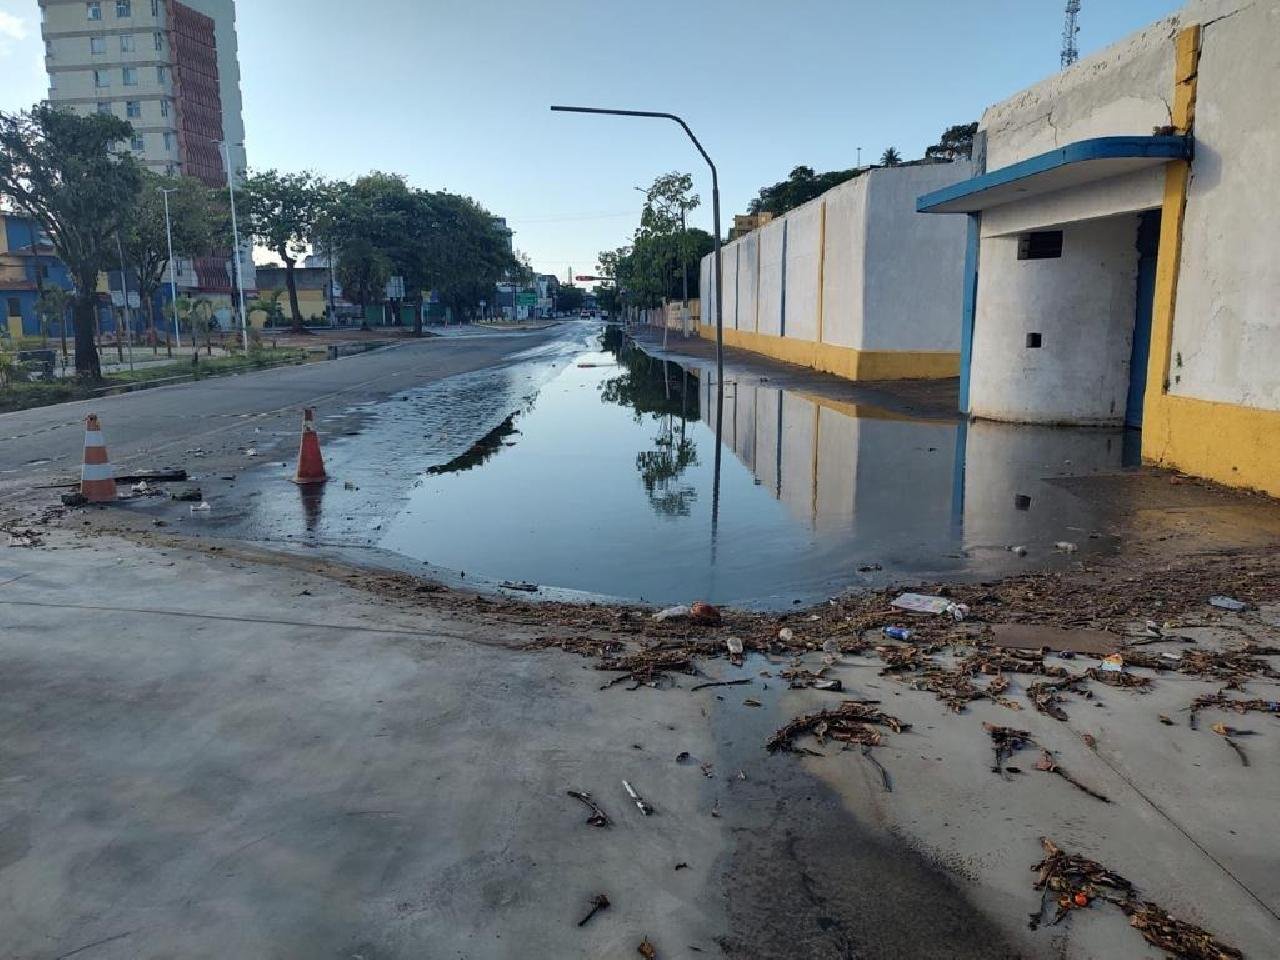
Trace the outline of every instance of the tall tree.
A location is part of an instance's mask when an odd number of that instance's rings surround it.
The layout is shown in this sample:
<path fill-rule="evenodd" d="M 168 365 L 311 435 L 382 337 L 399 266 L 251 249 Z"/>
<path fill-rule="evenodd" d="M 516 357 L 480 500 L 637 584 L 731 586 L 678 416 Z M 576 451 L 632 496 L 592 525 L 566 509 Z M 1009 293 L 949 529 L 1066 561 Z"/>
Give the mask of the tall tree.
<path fill-rule="evenodd" d="M 940 137 L 939 142 L 926 148 L 924 159 L 938 161 L 952 161 L 971 158 L 974 138 L 978 127 L 977 121 L 966 124 L 952 125 L 945 130 Z"/>
<path fill-rule="evenodd" d="M 585 294 L 583 289 L 570 283 L 560 285 L 556 293 L 555 302 L 555 308 L 557 312 L 571 312 L 578 311 L 582 306 Z"/>
<path fill-rule="evenodd" d="M 74 309 L 76 375 L 93 381 L 102 378 L 99 357 L 94 340 L 98 274 L 119 231 L 142 186 L 141 168 L 129 153 L 112 153 L 112 147 L 132 136 L 132 125 L 118 118 L 97 113 L 81 116 L 45 104 L 24 113 L 0 114 L 0 192 L 18 210 L 33 217 L 48 234 L 56 252 L 72 276 L 76 290 Z"/>
<path fill-rule="evenodd" d="M 750 214 L 769 213 L 779 216 L 817 197 L 836 186 L 860 174 L 860 170 L 856 167 L 817 174 L 811 166 L 797 166 L 792 170 L 787 179 L 761 189 L 748 207 Z"/>
<path fill-rule="evenodd" d="M 890 145 L 882 154 L 880 158 L 880 164 L 884 166 L 896 166 L 902 164 L 902 157 L 898 150 L 894 147 Z"/>
<path fill-rule="evenodd" d="M 156 319 L 154 305 L 156 294 L 166 281 L 169 269 L 169 228 L 175 255 L 198 256 L 211 252 L 215 248 L 225 204 L 220 191 L 211 191 L 200 181 L 190 177 L 166 177 L 144 170 L 142 189 L 130 210 L 122 232 L 127 264 L 136 271 L 137 288 L 144 308 L 153 345 L 156 341 Z M 164 191 L 168 191 L 169 218 L 166 224 Z"/>
<path fill-rule="evenodd" d="M 298 258 L 305 254 L 318 239 L 332 196 L 326 183 L 311 172 L 281 173 L 273 169 L 254 173 L 247 177 L 242 187 L 246 217 L 255 240 L 279 257 L 284 264 L 292 327 L 297 332 L 304 327 L 298 301 L 295 269 Z"/>
<path fill-rule="evenodd" d="M 371 304 L 380 302 L 384 299 L 386 286 L 391 276 L 392 264 L 389 258 L 370 242 L 363 239 L 353 239 L 342 246 L 335 267 L 337 282 L 342 286 L 344 296 L 364 309 Z"/>
<path fill-rule="evenodd" d="M 687 214 L 701 205 L 699 196 L 692 192 L 692 175 L 685 173 L 674 172 L 658 177 L 647 190 L 637 240 L 637 246 L 642 237 L 657 239 L 675 237 L 676 262 L 672 264 L 664 260 L 660 264 L 663 274 L 660 280 L 664 296 L 670 289 L 670 279 L 677 277 L 681 280 L 680 297 L 684 297 L 685 281 L 694 262 L 698 259 L 697 238 L 687 227 Z M 673 274 L 665 273 L 669 267 Z"/>

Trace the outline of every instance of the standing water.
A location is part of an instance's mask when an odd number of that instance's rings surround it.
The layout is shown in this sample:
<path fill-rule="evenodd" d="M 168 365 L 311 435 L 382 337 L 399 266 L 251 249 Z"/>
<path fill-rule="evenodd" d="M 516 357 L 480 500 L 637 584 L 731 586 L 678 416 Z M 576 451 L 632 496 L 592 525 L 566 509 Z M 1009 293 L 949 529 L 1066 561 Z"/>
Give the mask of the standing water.
<path fill-rule="evenodd" d="M 1060 477 L 1119 469 L 1122 443 L 1117 433 L 918 419 L 770 385 L 761 376 L 726 376 L 720 437 L 722 456 L 717 458 L 715 373 L 650 356 L 609 329 L 597 348 L 581 353 L 512 411 L 486 425 L 483 441 L 421 474 L 402 510 L 379 526 L 380 548 L 492 581 L 508 580 L 660 603 L 706 600 L 771 607 L 818 599 L 849 587 L 904 576 L 995 575 L 1063 562 L 1053 543 L 1078 540 L 1081 550 L 1100 549 L 1107 540 L 1088 538 L 1098 520 Z M 447 404 L 449 381 L 425 389 Z"/>

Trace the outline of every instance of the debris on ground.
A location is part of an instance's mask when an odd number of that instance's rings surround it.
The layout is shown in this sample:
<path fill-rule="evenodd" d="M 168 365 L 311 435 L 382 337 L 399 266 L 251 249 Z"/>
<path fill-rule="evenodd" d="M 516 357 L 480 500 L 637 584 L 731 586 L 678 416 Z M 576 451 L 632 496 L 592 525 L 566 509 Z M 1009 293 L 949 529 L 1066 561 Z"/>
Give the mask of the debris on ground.
<path fill-rule="evenodd" d="M 753 682 L 753 678 L 742 678 L 731 680 L 719 680 L 704 682 L 696 684 L 689 688 L 691 692 L 708 688 L 746 685 Z"/>
<path fill-rule="evenodd" d="M 1058 541 L 1053 545 L 1056 551 L 1066 553 L 1075 553 L 1078 549 L 1078 545 L 1073 542 L 1067 541 Z"/>
<path fill-rule="evenodd" d="M 510 590 L 532 593 L 539 592 L 540 588 L 537 584 L 526 581 L 517 581 L 503 580 L 500 587 Z"/>
<path fill-rule="evenodd" d="M 182 502 L 199 502 L 204 499 L 203 492 L 199 486 L 191 486 L 179 490 L 170 492 L 170 496 L 172 500 Z"/>
<path fill-rule="evenodd" d="M 660 622 L 688 618 L 691 613 L 691 607 L 687 605 L 675 605 L 656 612 L 652 616 L 652 620 Z"/>
<path fill-rule="evenodd" d="M 43 533 L 34 529 L 25 529 L 14 527 L 6 530 L 9 536 L 9 547 L 33 548 L 43 546 L 44 542 Z"/>
<path fill-rule="evenodd" d="M 699 624 L 711 626 L 719 625 L 721 621 L 721 615 L 718 608 L 704 601 L 697 601 L 691 605 L 689 616 L 692 621 Z"/>
<path fill-rule="evenodd" d="M 1110 803 L 1109 798 L 1079 781 L 1057 763 L 1050 751 L 1042 747 L 1040 756 L 1035 765 L 1036 770 L 1056 774 L 1086 794 L 1104 803 Z"/>
<path fill-rule="evenodd" d="M 654 811 L 652 806 L 638 794 L 632 786 L 627 780 L 623 780 L 622 785 L 629 796 L 643 815 L 650 816 Z"/>
<path fill-rule="evenodd" d="M 1245 699 L 1232 698 L 1227 695 L 1227 687 L 1214 693 L 1201 695 L 1195 698 L 1189 708 L 1189 727 L 1197 730 L 1198 714 L 1201 710 L 1212 709 L 1230 710 L 1242 715 L 1251 712 L 1280 714 L 1280 701 L 1270 701 L 1259 698 Z"/>
<path fill-rule="evenodd" d="M 872 725 L 885 726 L 897 733 L 909 728 L 909 724 L 878 709 L 879 701 L 865 700 L 846 700 L 840 706 L 797 717 L 774 733 L 765 743 L 769 752 L 786 751 L 799 752 L 795 746 L 795 739 L 804 734 L 812 734 L 821 745 L 828 738 L 844 742 L 875 746 L 881 742 L 881 735 Z"/>
<path fill-rule="evenodd" d="M 1223 595 L 1210 596 L 1208 603 L 1214 607 L 1234 612 L 1241 612 L 1249 609 L 1249 604 L 1234 598 Z"/>
<path fill-rule="evenodd" d="M 603 894 L 598 894 L 592 898 L 590 902 L 591 906 L 589 911 L 577 924 L 578 927 L 583 927 L 598 913 L 609 908 L 611 904 L 607 896 Z"/>
<path fill-rule="evenodd" d="M 1243 960 L 1242 951 L 1216 940 L 1209 932 L 1194 924 L 1176 919 L 1154 902 L 1139 900 L 1133 883 L 1092 860 L 1063 850 L 1047 837 L 1041 837 L 1045 858 L 1030 868 L 1039 872 L 1034 888 L 1042 892 L 1040 908 L 1030 915 L 1030 928 L 1035 931 L 1042 923 L 1045 910 L 1052 898 L 1056 901 L 1057 909 L 1050 925 L 1057 924 L 1073 910 L 1089 908 L 1096 900 L 1115 905 L 1128 917 L 1130 925 L 1141 933 L 1147 942 L 1180 960 Z"/>
<path fill-rule="evenodd" d="M 60 500 L 63 505 L 68 507 L 75 508 L 83 506 L 88 503 L 88 498 L 78 491 L 67 493 L 61 495 Z"/>
<path fill-rule="evenodd" d="M 1005 762 L 1021 749 L 1034 743 L 1029 732 L 1005 726 L 996 725 L 985 721 L 982 726 L 991 738 L 995 759 L 992 771 L 1003 776 L 1005 772 Z"/>
<path fill-rule="evenodd" d="M 690 650 L 679 648 L 667 648 L 660 645 L 634 653 L 607 657 L 595 669 L 606 672 L 618 672 L 622 674 L 604 685 L 602 689 L 629 682 L 633 684 L 629 689 L 634 691 L 645 685 L 657 686 L 663 678 L 674 672 L 692 675 L 697 673 Z"/>
<path fill-rule="evenodd" d="M 1241 761 L 1242 765 L 1246 767 L 1250 766 L 1248 758 L 1240 744 L 1233 737 L 1249 733 L 1252 731 L 1238 730 L 1218 721 L 1211 726 L 1212 731 L 1222 737 L 1235 752 Z"/>
<path fill-rule="evenodd" d="M 1061 706 L 1065 702 L 1060 694 L 1070 692 L 1089 696 L 1080 686 L 1085 678 L 1079 675 L 1065 677 L 1035 682 L 1026 689 L 1026 696 L 1037 711 L 1063 722 L 1067 722 L 1068 716 Z"/>
<path fill-rule="evenodd" d="M 611 822 L 609 817 L 591 796 L 590 794 L 582 791 L 569 790 L 566 795 L 579 801 L 589 807 L 592 812 L 586 823 L 596 827 L 609 827 Z"/>
<path fill-rule="evenodd" d="M 655 960 L 657 957 L 657 951 L 646 937 L 637 948 L 639 955 L 649 960 Z"/>

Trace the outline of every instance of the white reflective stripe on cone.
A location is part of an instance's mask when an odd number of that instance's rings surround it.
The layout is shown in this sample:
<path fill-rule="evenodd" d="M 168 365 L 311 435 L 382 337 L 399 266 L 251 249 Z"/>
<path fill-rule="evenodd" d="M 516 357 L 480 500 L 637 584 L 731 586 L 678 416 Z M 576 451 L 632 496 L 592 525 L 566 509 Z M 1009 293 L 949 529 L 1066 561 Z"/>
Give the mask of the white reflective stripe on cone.
<path fill-rule="evenodd" d="M 104 464 L 98 465 L 84 464 L 82 470 L 82 480 L 87 481 L 114 479 L 114 469 L 111 464 Z"/>
<path fill-rule="evenodd" d="M 105 445 L 103 434 L 99 431 L 86 431 L 85 442 L 85 447 L 93 446 L 100 447 Z"/>

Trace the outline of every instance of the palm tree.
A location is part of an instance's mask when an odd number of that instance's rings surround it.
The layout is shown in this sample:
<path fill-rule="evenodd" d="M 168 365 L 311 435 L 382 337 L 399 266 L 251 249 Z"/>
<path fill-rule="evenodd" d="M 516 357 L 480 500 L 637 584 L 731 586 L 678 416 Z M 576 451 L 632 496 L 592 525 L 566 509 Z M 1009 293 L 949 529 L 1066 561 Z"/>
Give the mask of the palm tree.
<path fill-rule="evenodd" d="M 890 146 L 882 154 L 880 160 L 880 164 L 884 166 L 894 166 L 899 165 L 903 162 L 901 155 L 894 146 Z"/>

